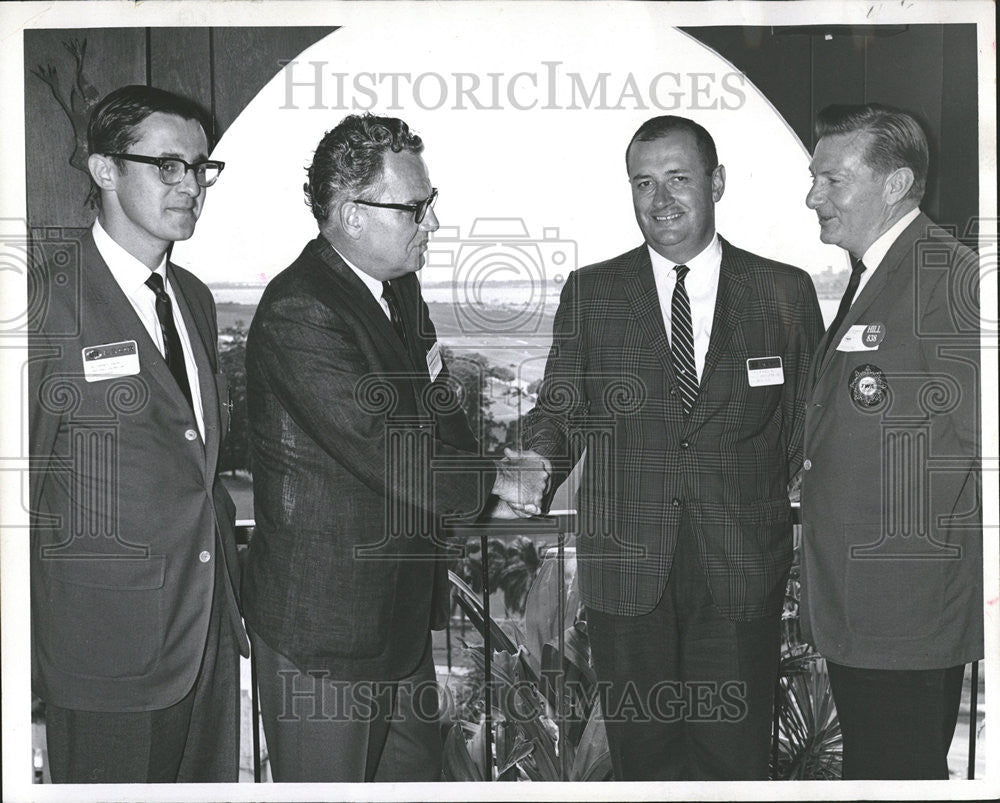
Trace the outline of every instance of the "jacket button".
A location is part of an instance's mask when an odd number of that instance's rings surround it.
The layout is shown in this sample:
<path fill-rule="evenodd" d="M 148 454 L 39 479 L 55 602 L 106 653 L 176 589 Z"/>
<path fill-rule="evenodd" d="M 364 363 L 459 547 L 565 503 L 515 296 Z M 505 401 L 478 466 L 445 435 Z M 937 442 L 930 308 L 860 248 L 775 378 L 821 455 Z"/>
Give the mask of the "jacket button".
<path fill-rule="evenodd" d="M 669 393 L 672 397 L 676 397 L 678 394 L 678 392 L 676 388 L 671 388 L 669 392 Z"/>
<path fill-rule="evenodd" d="M 676 497 L 672 499 L 671 504 L 674 507 L 681 507 L 682 503 L 680 499 Z"/>
<path fill-rule="evenodd" d="M 199 555 L 200 562 L 205 563 L 209 562 L 211 556 L 210 552 L 206 551 L 202 551 Z"/>
<path fill-rule="evenodd" d="M 812 467 L 812 463 L 810 459 L 805 459 L 803 462 L 803 469 L 807 471 L 811 469 Z"/>
<path fill-rule="evenodd" d="M 683 449 L 688 449 L 690 445 L 689 440 L 688 442 L 686 439 L 681 441 L 679 445 Z"/>
<path fill-rule="evenodd" d="M 185 431 L 184 436 L 188 441 L 193 441 L 198 438 L 198 434 L 194 429 L 189 429 Z"/>

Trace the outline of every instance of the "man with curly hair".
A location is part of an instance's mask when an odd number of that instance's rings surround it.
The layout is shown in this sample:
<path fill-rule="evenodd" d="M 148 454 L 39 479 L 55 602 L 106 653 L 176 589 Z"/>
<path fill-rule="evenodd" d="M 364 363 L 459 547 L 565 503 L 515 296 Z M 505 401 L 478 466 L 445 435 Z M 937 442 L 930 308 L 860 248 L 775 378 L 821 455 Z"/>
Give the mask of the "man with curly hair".
<path fill-rule="evenodd" d="M 502 513 L 511 516 L 538 511 L 517 496 L 538 496 L 546 478 L 542 459 L 529 456 L 498 463 L 483 455 L 448 380 L 448 371 L 415 275 L 424 263 L 429 235 L 439 227 L 433 208 L 437 196 L 421 154 L 424 144 L 401 119 L 369 116 L 349 116 L 322 138 L 308 172 L 305 194 L 320 233 L 266 289 L 247 336 L 247 364 L 256 522 L 244 583 L 246 614 L 259 674 L 263 717 L 273 776 L 276 781 L 439 781 L 442 749 L 430 631 L 448 615 L 448 588 L 440 537 L 448 519 L 478 514 L 493 492 L 506 501 Z"/>

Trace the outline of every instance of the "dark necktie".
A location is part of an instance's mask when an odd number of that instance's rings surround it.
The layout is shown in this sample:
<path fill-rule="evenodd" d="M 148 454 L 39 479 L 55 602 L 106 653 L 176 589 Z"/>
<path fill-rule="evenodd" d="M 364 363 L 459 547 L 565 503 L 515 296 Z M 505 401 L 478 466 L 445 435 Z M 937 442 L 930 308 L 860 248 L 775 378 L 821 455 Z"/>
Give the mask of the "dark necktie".
<path fill-rule="evenodd" d="M 383 281 L 382 284 L 383 289 L 382 296 L 386 301 L 389 310 L 391 322 L 394 329 L 401 342 L 405 345 L 407 341 L 398 297 L 395 288 L 390 281 Z"/>
<path fill-rule="evenodd" d="M 147 279 L 145 283 L 156 295 L 156 312 L 163 338 L 164 348 L 164 357 L 170 370 L 189 405 L 193 408 L 192 400 L 188 377 L 180 338 L 173 319 L 171 300 L 164 287 L 163 278 L 154 271 Z"/>
<path fill-rule="evenodd" d="M 689 271 L 687 265 L 675 266 L 677 276 L 671 303 L 671 349 L 674 369 L 680 384 L 681 396 L 685 414 L 690 413 L 698 393 L 698 381 L 695 360 L 692 322 L 689 298 L 685 286 L 685 278 Z"/>
<path fill-rule="evenodd" d="M 830 348 L 831 342 L 846 316 L 859 286 L 862 274 L 866 271 L 866 267 L 862 260 L 852 261 L 852 272 L 836 315 L 828 330 L 830 337 L 826 345 L 826 351 Z"/>

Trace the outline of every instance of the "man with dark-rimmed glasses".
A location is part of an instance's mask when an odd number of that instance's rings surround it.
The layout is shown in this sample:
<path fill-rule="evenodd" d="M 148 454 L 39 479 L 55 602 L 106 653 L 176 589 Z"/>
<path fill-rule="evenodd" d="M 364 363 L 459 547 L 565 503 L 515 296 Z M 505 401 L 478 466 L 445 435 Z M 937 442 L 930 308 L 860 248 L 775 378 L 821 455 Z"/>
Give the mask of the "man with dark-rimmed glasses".
<path fill-rule="evenodd" d="M 518 497 L 518 468 L 523 468 L 526 496 L 540 495 L 546 478 L 540 457 L 498 463 L 483 455 L 453 391 L 416 274 L 423 265 L 429 235 L 439 227 L 433 206 L 437 196 L 421 154 L 424 144 L 401 119 L 368 115 L 347 117 L 321 139 L 304 190 L 320 231 L 296 260 L 269 284 L 257 309 L 247 340 L 247 373 L 256 523 L 244 578 L 244 601 L 259 681 L 263 719 L 273 777 L 278 782 L 439 781 L 442 749 L 430 632 L 448 616 L 448 587 L 439 536 L 451 518 L 479 513 L 491 492 L 523 511 L 528 507 Z"/>
<path fill-rule="evenodd" d="M 226 422 L 227 383 L 218 366 L 215 304 L 205 284 L 168 260 L 172 243 L 192 237 L 207 194 L 224 165 L 209 159 L 211 123 L 196 103 L 154 87 L 128 86 L 110 93 L 95 107 L 88 129 L 89 169 L 98 217 L 80 243 L 78 263 L 41 265 L 36 280 L 45 300 L 31 321 L 30 406 L 31 500 L 31 571 L 33 688 L 44 701 L 49 762 L 54 782 L 237 782 L 239 737 L 238 654 L 249 651 L 237 604 L 238 581 L 233 504 L 216 473 Z"/>

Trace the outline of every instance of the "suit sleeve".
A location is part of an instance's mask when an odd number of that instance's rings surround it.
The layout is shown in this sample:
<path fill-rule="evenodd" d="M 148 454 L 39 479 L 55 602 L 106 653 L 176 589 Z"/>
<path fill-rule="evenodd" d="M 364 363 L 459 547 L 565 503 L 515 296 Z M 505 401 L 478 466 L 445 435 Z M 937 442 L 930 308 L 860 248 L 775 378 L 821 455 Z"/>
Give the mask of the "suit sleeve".
<path fill-rule="evenodd" d="M 377 374 L 359 344 L 351 322 L 331 309 L 302 294 L 281 298 L 258 310 L 260 317 L 248 347 L 248 359 L 265 379 L 269 390 L 299 428 L 341 466 L 352 473 L 376 493 L 439 514 L 472 514 L 483 504 L 482 487 L 492 487 L 496 471 L 492 461 L 473 452 L 460 450 L 437 438 L 430 426 L 395 422 L 387 411 L 394 407 L 401 389 L 388 378 Z M 444 470 L 434 471 L 434 458 L 446 464 Z"/>
<path fill-rule="evenodd" d="M 524 418 L 521 425 L 521 443 L 523 448 L 535 450 L 553 463 L 553 477 L 550 486 L 553 490 L 563 481 L 581 456 L 579 446 L 569 435 L 574 424 L 583 422 L 588 411 L 585 383 L 587 363 L 583 318 L 580 301 L 578 276 L 575 272 L 570 274 L 561 294 L 553 325 L 553 339 L 536 405 Z"/>
<path fill-rule="evenodd" d="M 788 332 L 788 344 L 786 352 L 785 394 L 782 401 L 786 435 L 786 452 L 789 478 L 794 477 L 802 466 L 806 403 L 811 389 L 810 384 L 811 369 L 817 346 L 824 332 L 824 325 L 813 282 L 805 271 L 797 270 L 794 295 L 790 307 L 785 308 L 784 324 Z"/>

